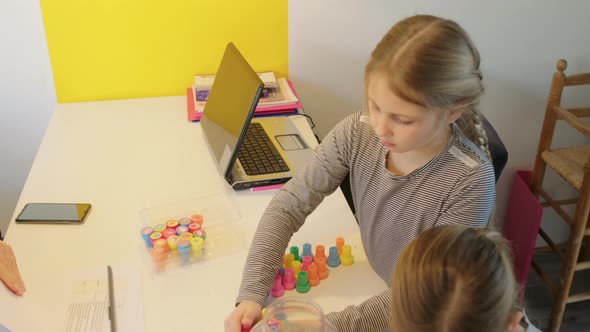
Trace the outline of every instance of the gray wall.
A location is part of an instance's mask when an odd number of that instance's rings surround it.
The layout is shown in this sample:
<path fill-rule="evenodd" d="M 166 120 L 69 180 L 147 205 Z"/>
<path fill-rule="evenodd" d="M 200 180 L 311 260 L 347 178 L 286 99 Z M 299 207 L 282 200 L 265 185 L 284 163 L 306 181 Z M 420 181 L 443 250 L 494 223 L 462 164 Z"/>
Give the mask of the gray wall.
<path fill-rule="evenodd" d="M 56 98 L 39 2 L 34 0 L 21 0 L 17 1 L 0 1 L 0 199 L 0 229 L 4 235 L 16 204 L 56 102 Z"/>
<path fill-rule="evenodd" d="M 552 1 L 511 1 L 503 0 L 491 2 L 460 0 L 451 1 L 347 0 L 300 0 L 289 2 L 289 53 L 290 75 L 304 104 L 306 112 L 312 116 L 317 125 L 317 132 L 323 137 L 332 126 L 362 105 L 363 91 L 363 70 L 371 51 L 383 35 L 396 21 L 414 14 L 432 14 L 456 20 L 469 32 L 482 56 L 482 70 L 487 91 L 481 103 L 482 111 L 494 126 L 510 152 L 509 162 L 498 185 L 498 217 L 503 218 L 510 184 L 515 169 L 532 167 L 551 77 L 557 59 L 564 58 L 569 62 L 568 72 L 590 71 L 590 21 L 588 17 L 590 2 L 581 0 L 557 3 Z M 565 95 L 566 104 L 590 105 L 588 94 L 578 90 Z M 581 135 L 564 130 L 559 130 L 558 144 L 589 142 Z M 567 188 L 551 178 L 550 192 L 567 192 Z M 565 237 L 565 229 L 557 228 L 553 232 Z M 554 218 L 553 214 L 547 212 L 546 218 Z"/>

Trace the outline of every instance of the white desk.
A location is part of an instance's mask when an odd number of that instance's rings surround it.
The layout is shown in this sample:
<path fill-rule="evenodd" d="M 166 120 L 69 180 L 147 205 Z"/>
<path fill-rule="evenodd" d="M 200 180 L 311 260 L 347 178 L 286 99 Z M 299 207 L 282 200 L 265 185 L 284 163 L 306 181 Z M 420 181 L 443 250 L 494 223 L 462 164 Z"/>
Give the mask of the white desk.
<path fill-rule="evenodd" d="M 72 275 L 86 269 L 106 268 L 106 264 L 139 265 L 141 273 L 141 288 L 145 327 L 146 331 L 222 331 L 224 319 L 233 309 L 247 250 L 194 265 L 189 269 L 154 276 L 139 249 L 138 210 L 180 197 L 197 196 L 222 189 L 226 186 L 204 144 L 199 124 L 186 122 L 185 97 L 158 98 L 69 104 L 58 105 L 41 145 L 19 200 L 5 239 L 14 248 L 27 290 L 23 298 L 16 297 L 0 285 L 0 323 L 15 331 L 59 331 L 63 329 L 71 285 L 69 281 Z M 329 278 L 303 296 L 318 301 L 327 313 L 359 302 L 385 288 L 385 284 L 372 270 L 364 257 L 356 223 L 339 189 L 322 203 L 292 240 L 292 244 L 300 246 L 305 243 L 332 245 L 337 236 L 343 236 L 352 244 L 356 261 L 353 266 L 333 269 Z M 85 225 L 30 225 L 14 224 L 14 218 L 27 202 L 87 202 L 94 205 Z M 276 191 L 250 192 L 230 193 L 245 227 L 245 243 L 249 244 L 260 216 Z M 313 139 L 305 117 L 298 116 L 293 121 Z M 200 287 L 187 288 L 187 281 L 198 283 Z M 287 296 L 299 296 L 296 292 L 290 291 Z"/>

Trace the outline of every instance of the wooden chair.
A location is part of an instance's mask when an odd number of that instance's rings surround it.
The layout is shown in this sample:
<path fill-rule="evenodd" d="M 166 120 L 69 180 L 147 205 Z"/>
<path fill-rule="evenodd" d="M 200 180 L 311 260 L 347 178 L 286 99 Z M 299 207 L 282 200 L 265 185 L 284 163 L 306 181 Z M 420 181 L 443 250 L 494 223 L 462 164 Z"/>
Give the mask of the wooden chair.
<path fill-rule="evenodd" d="M 580 108 L 566 109 L 561 107 L 561 98 L 564 87 L 590 84 L 590 73 L 579 74 L 566 76 L 564 72 L 567 67 L 567 62 L 562 59 L 557 62 L 557 70 L 553 76 L 533 170 L 531 189 L 536 196 L 544 199 L 543 206 L 553 208 L 570 227 L 570 234 L 565 244 L 557 245 L 542 228 L 539 229 L 539 234 L 561 260 L 560 281 L 559 286 L 552 282 L 543 272 L 539 265 L 533 261 L 532 265 L 550 289 L 553 296 L 553 305 L 548 327 L 548 331 L 559 331 L 566 304 L 590 299 L 590 292 L 570 295 L 570 290 L 575 271 L 590 269 L 590 261 L 582 261 L 588 258 L 584 251 L 589 252 L 587 239 L 584 247 L 583 241 L 590 233 L 588 226 L 588 221 L 590 213 L 590 145 L 551 149 L 552 140 L 557 120 L 562 120 L 585 135 L 590 136 L 590 124 L 583 122 L 578 118 L 590 116 L 590 108 Z M 542 188 L 545 171 L 547 166 L 551 168 L 578 192 L 578 197 L 573 199 L 556 200 L 548 195 Z M 562 209 L 561 205 L 576 204 L 575 215 L 572 217 Z M 565 248 L 565 252 L 561 250 L 560 246 Z"/>

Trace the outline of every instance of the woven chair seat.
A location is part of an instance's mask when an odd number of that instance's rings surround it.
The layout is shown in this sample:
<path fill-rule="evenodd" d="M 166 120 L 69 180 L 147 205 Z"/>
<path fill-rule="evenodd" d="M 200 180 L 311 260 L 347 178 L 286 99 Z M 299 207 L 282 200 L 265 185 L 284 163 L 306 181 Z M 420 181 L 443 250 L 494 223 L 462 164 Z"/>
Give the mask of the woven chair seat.
<path fill-rule="evenodd" d="M 578 190 L 581 188 L 584 174 L 584 166 L 590 159 L 590 145 L 582 146 L 549 150 L 543 152 L 542 157 L 545 162 L 565 180 Z"/>

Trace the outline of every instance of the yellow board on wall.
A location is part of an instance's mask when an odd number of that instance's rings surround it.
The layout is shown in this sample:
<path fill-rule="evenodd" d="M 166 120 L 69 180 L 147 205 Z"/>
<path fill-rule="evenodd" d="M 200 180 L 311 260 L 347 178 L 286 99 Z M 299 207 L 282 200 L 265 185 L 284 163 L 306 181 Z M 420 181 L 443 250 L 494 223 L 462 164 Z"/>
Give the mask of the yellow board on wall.
<path fill-rule="evenodd" d="M 42 0 L 41 4 L 58 101 L 65 102 L 117 99 L 185 94 L 186 88 L 192 84 L 195 74 L 215 74 L 227 42 L 233 41 L 256 71 L 275 71 L 278 76 L 288 76 L 288 9 L 287 0 L 268 1 L 254 0 Z"/>

